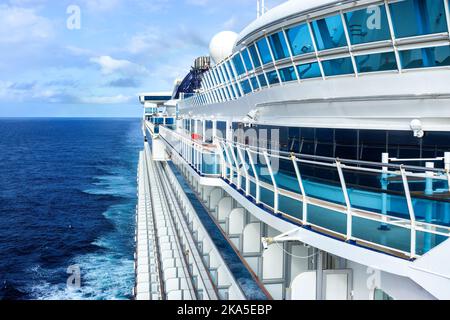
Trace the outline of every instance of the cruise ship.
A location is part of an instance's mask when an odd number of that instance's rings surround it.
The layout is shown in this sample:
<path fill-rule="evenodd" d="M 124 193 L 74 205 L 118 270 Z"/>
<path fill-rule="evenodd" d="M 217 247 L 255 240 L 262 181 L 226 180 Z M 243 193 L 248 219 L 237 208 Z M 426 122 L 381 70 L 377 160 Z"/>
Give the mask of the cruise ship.
<path fill-rule="evenodd" d="M 450 0 L 292 0 L 266 11 L 262 0 L 258 2 L 258 17 L 239 34 L 223 31 L 211 40 L 209 56 L 196 59 L 189 74 L 168 92 L 142 93 L 139 98 L 144 110 L 143 124 L 144 146 L 139 162 L 135 268 L 136 278 L 135 296 L 137 300 L 423 300 L 450 299 L 450 82 Z"/>

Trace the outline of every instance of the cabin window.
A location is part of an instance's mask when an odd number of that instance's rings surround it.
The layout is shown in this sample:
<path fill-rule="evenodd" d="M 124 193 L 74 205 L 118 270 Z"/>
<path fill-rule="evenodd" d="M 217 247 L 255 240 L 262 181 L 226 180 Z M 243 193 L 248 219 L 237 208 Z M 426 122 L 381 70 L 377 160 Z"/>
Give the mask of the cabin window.
<path fill-rule="evenodd" d="M 250 80 L 252 85 L 254 89 L 255 90 L 259 89 L 259 85 L 256 77 L 252 77 Z"/>
<path fill-rule="evenodd" d="M 255 68 L 257 68 L 261 66 L 261 62 L 258 55 L 255 45 L 252 45 L 248 48 Z"/>
<path fill-rule="evenodd" d="M 261 88 L 263 88 L 267 87 L 267 82 L 264 74 L 260 74 L 259 76 L 258 74 L 259 83 L 260 81 Z"/>
<path fill-rule="evenodd" d="M 323 61 L 322 63 L 325 75 L 328 76 L 334 76 L 350 74 L 354 73 L 353 66 L 351 58 L 347 57 L 345 58 L 340 58 L 331 60 Z"/>
<path fill-rule="evenodd" d="M 302 64 L 297 66 L 297 69 L 301 80 L 302 79 L 321 78 L 322 76 L 320 68 L 318 63 L 317 62 L 313 62 L 313 63 Z"/>
<path fill-rule="evenodd" d="M 289 53 L 285 39 L 283 32 L 279 32 L 275 34 L 272 34 L 269 38 L 268 37 L 275 60 L 280 60 L 289 57 Z"/>
<path fill-rule="evenodd" d="M 253 66 L 247 49 L 244 49 L 241 53 L 242 57 L 244 61 L 245 66 L 248 72 L 252 71 L 253 70 Z"/>
<path fill-rule="evenodd" d="M 296 56 L 309 53 L 314 51 L 314 48 L 310 34 L 308 26 L 305 24 L 303 24 L 286 30 L 286 33 L 292 53 L 295 57 Z"/>
<path fill-rule="evenodd" d="M 443 1 L 431 0 L 406 0 L 389 4 L 396 37 L 400 38 L 416 36 L 436 33 L 447 32 L 447 25 L 445 9 Z"/>
<path fill-rule="evenodd" d="M 252 92 L 252 91 L 249 80 L 246 79 L 246 80 L 241 81 L 241 86 L 244 93 L 244 95 Z"/>
<path fill-rule="evenodd" d="M 268 81 L 270 85 L 279 84 L 280 82 L 278 75 L 278 73 L 274 70 L 275 71 L 268 72 L 267 75 Z"/>
<path fill-rule="evenodd" d="M 289 67 L 281 69 L 279 71 L 282 82 L 286 82 L 295 81 L 297 80 L 297 75 L 296 75 L 294 67 Z"/>
<path fill-rule="evenodd" d="M 395 54 L 394 52 L 387 52 L 383 53 L 366 55 L 363 55 L 355 57 L 356 63 L 358 70 L 358 72 L 363 73 L 372 72 L 393 70 L 397 70 L 397 64 Z"/>
<path fill-rule="evenodd" d="M 241 54 L 236 54 L 232 59 L 237 73 L 238 75 L 239 76 L 245 73 L 246 71 L 243 64 L 242 59 L 240 55 Z"/>
<path fill-rule="evenodd" d="M 263 64 L 267 64 L 271 62 L 273 62 L 267 42 L 266 38 L 263 38 L 257 42 L 257 47 L 259 51 Z"/>
<path fill-rule="evenodd" d="M 407 69 L 411 69 L 427 67 L 433 67 L 450 66 L 450 46 L 439 46 L 441 47 L 436 47 L 416 49 L 400 51 L 400 56 L 402 68 Z"/>
<path fill-rule="evenodd" d="M 343 26 L 342 20 L 340 15 L 336 15 L 318 20 L 312 22 L 312 26 L 318 50 L 324 50 L 338 48 L 347 46 L 347 43 Z"/>
<path fill-rule="evenodd" d="M 386 10 L 384 5 L 372 5 L 367 8 L 351 12 L 345 13 L 345 18 L 351 43 L 354 44 L 359 44 L 379 41 L 390 40 L 391 36 L 387 17 Z"/>

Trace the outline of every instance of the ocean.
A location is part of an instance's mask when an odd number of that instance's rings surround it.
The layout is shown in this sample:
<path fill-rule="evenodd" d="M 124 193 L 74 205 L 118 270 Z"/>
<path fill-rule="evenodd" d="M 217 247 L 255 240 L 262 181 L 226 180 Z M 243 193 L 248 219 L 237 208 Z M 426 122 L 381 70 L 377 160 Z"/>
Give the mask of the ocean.
<path fill-rule="evenodd" d="M 56 300 L 69 299 L 109 300 L 114 299 L 130 299 L 134 282 L 134 269 L 133 271 L 136 197 L 136 177 L 139 151 L 143 140 L 139 119 L 0 119 L 0 299 L 13 300 L 44 299 Z"/>

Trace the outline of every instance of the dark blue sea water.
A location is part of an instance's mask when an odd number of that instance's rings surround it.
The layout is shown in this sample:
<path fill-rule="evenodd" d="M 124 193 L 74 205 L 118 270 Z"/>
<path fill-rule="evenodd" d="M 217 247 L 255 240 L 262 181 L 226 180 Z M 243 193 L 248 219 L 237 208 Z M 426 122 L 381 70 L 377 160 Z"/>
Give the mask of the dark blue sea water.
<path fill-rule="evenodd" d="M 134 285 L 134 273 L 133 266 L 136 193 L 136 174 L 139 150 L 142 146 L 142 136 L 139 119 L 0 119 L 0 299 L 129 299 Z M 67 268 L 73 265 L 79 266 L 81 273 L 81 289 L 67 287 Z"/>

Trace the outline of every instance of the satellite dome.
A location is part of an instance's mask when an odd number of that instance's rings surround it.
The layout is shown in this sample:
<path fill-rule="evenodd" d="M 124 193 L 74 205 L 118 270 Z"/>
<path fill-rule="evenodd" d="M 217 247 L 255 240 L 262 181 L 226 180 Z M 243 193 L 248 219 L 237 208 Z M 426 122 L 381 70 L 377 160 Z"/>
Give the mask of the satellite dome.
<path fill-rule="evenodd" d="M 234 46 L 238 37 L 237 33 L 230 31 L 223 31 L 214 36 L 210 43 L 209 50 L 210 48 L 210 55 L 212 59 L 216 64 L 220 62 L 232 54 Z"/>

